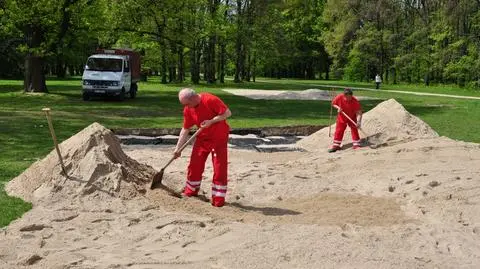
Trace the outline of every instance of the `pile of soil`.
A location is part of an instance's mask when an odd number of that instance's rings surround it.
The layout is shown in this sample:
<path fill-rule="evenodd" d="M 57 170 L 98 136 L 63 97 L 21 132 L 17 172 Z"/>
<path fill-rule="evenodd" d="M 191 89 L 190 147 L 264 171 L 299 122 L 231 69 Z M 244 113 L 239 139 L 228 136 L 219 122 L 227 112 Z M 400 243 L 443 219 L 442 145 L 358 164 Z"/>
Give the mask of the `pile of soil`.
<path fill-rule="evenodd" d="M 85 199 L 102 200 L 111 197 L 119 197 L 123 199 L 131 199 L 146 192 L 147 185 L 155 171 L 151 166 L 139 163 L 126 155 L 122 150 L 119 139 L 109 130 L 98 123 L 94 123 L 59 145 L 67 172 L 68 178 L 63 174 L 56 151 L 52 150 L 45 158 L 36 162 L 21 174 L 7 184 L 6 191 L 10 194 L 31 202 L 47 201 L 63 199 L 74 199 L 78 198 Z"/>

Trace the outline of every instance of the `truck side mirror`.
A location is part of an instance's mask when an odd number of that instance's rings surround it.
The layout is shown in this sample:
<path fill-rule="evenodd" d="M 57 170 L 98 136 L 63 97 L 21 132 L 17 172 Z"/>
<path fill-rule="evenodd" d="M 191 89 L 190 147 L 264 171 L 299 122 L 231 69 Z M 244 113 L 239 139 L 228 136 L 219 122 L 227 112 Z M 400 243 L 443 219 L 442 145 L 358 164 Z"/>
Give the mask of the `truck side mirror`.
<path fill-rule="evenodd" d="M 124 65 L 124 72 L 129 72 L 129 66 L 127 62 L 125 62 Z"/>

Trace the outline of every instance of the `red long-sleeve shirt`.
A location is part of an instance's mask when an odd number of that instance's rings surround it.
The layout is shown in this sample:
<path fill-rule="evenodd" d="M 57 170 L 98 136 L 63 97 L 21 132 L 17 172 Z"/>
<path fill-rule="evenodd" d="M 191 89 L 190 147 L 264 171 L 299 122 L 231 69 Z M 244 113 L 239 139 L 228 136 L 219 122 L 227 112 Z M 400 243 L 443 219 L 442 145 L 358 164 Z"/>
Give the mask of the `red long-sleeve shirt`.
<path fill-rule="evenodd" d="M 210 120 L 216 116 L 224 114 L 228 108 L 221 99 L 214 95 L 209 93 L 200 93 L 200 102 L 197 106 L 193 108 L 186 106 L 184 108 L 183 114 L 184 116 L 183 127 L 188 129 L 195 125 L 200 128 L 201 123 L 206 120 Z M 197 139 L 203 139 L 212 140 L 221 139 L 228 135 L 230 128 L 225 119 L 214 124 L 203 130 L 198 134 Z"/>
<path fill-rule="evenodd" d="M 361 111 L 361 106 L 358 100 L 357 100 L 353 95 L 351 100 L 349 102 L 347 99 L 345 95 L 346 94 L 338 94 L 332 101 L 332 105 L 336 105 L 340 107 L 342 111 L 346 113 L 352 120 L 356 122 L 356 115 L 358 111 Z M 343 123 L 347 123 L 350 121 L 341 113 L 339 113 L 336 119 Z"/>

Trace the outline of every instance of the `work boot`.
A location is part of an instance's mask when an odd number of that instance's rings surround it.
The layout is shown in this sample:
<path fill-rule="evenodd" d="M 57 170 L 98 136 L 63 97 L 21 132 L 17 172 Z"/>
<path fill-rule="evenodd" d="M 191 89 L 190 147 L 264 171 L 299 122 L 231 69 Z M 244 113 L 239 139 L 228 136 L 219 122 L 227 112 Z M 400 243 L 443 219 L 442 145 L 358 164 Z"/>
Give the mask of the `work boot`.
<path fill-rule="evenodd" d="M 212 200 L 211 202 L 212 206 L 217 207 L 223 207 L 225 203 L 225 198 L 223 197 L 214 196 L 213 198 L 212 196 Z"/>
<path fill-rule="evenodd" d="M 198 191 L 193 191 L 190 189 L 191 188 L 185 187 L 182 193 L 182 196 L 189 197 L 199 196 L 198 195 Z"/>
<path fill-rule="evenodd" d="M 337 146 L 333 146 L 329 148 L 328 151 L 330 153 L 336 152 L 336 151 L 340 149 L 341 148 Z"/>
<path fill-rule="evenodd" d="M 355 150 L 360 149 L 360 146 L 356 145 L 355 145 L 351 148 Z"/>

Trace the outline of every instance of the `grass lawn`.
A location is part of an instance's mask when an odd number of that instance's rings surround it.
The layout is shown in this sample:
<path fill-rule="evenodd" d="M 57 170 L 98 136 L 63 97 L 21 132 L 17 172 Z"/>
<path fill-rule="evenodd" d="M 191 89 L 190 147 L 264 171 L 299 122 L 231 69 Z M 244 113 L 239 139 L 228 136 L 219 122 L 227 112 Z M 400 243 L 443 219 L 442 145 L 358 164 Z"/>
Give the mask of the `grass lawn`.
<path fill-rule="evenodd" d="M 93 122 L 97 122 L 109 128 L 135 128 L 180 127 L 182 120 L 182 108 L 178 102 L 177 95 L 178 89 L 189 84 L 175 85 L 162 85 L 155 79 L 140 84 L 137 98 L 121 102 L 101 99 L 87 102 L 82 101 L 80 79 L 47 80 L 49 94 L 23 94 L 21 81 L 0 80 L 0 184 L 4 184 L 19 174 L 35 161 L 44 157 L 53 147 L 46 120 L 41 108 L 51 107 L 55 130 L 59 141 L 65 140 Z M 193 86 L 199 91 L 209 91 L 222 98 L 232 111 L 233 115 L 229 122 L 233 128 L 252 127 L 298 125 L 325 125 L 329 123 L 329 102 L 321 101 L 297 101 L 293 100 L 281 101 L 253 100 L 224 93 L 221 88 L 240 88 L 290 90 L 303 90 L 319 84 L 362 86 L 374 87 L 372 84 L 359 84 L 338 81 L 338 82 L 261 79 L 265 82 L 235 84 L 229 81 L 224 85 L 203 85 Z M 423 97 L 383 92 L 358 91 L 354 94 L 376 97 L 381 99 L 361 102 L 366 112 L 384 99 L 394 98 L 401 103 L 413 114 L 424 120 L 440 134 L 465 141 L 480 142 L 480 135 L 475 131 L 480 115 L 480 102 L 476 100 L 452 99 L 441 97 Z M 31 205 L 15 198 L 8 197 L 0 185 L 0 226 L 6 225 L 29 209 Z M 382 85 L 384 89 L 430 92 L 449 94 L 480 96 L 480 92 L 450 87 L 428 87 L 409 85 L 398 86 Z"/>

